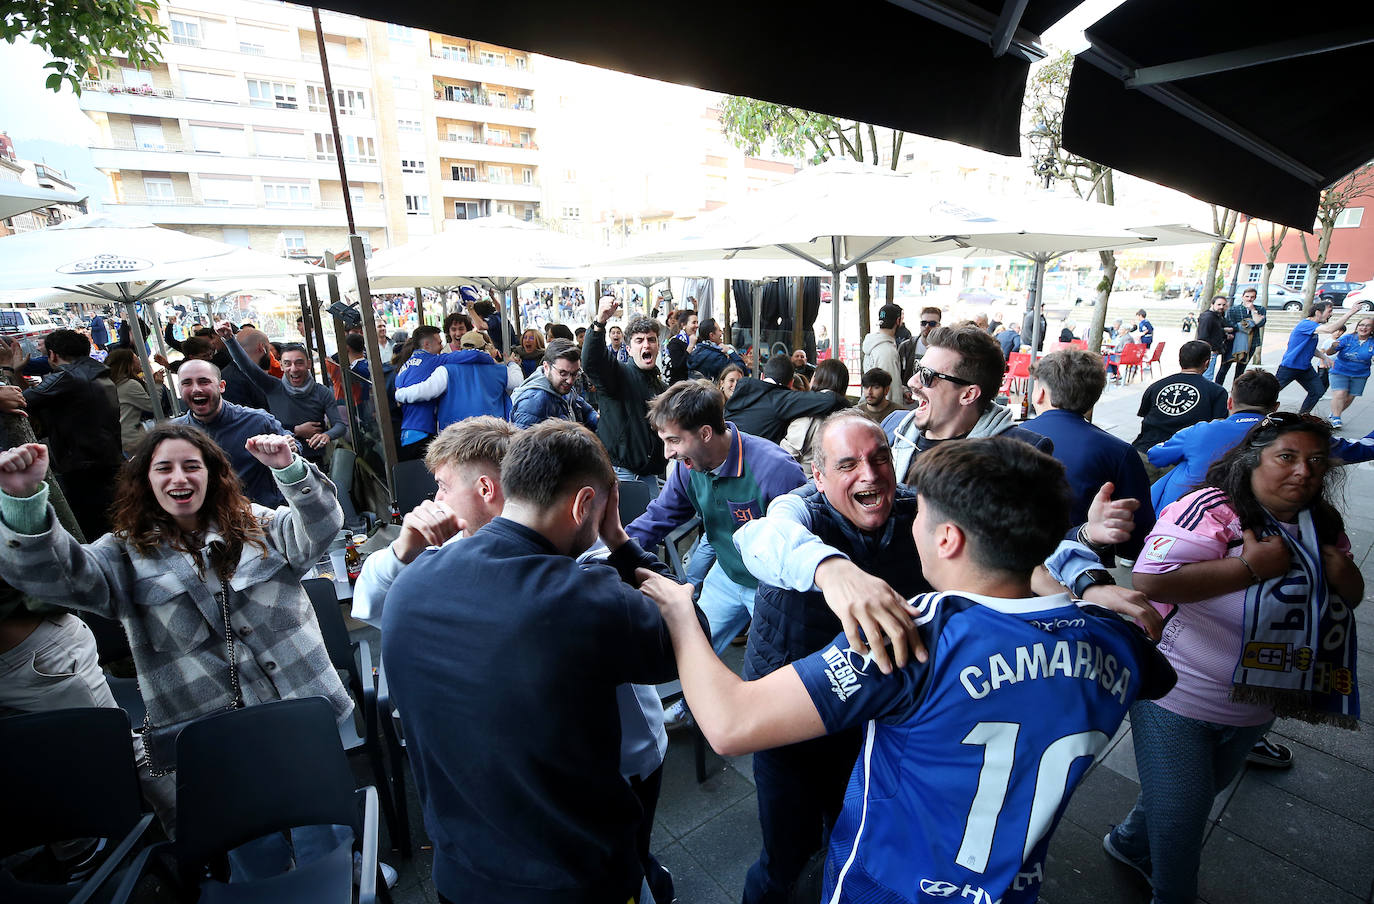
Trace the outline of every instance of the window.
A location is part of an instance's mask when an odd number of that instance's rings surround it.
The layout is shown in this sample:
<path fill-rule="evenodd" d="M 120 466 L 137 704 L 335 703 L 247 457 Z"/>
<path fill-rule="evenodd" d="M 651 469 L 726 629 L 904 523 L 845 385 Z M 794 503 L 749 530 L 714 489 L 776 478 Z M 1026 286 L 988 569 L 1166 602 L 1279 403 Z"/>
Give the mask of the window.
<path fill-rule="evenodd" d="M 173 184 L 171 178 L 159 178 L 143 177 L 146 201 L 150 204 L 174 204 L 175 200 Z"/>
<path fill-rule="evenodd" d="M 498 184 L 513 184 L 511 167 L 488 165 L 487 170 L 487 182 Z"/>
<path fill-rule="evenodd" d="M 397 119 L 397 132 L 422 133 L 422 128 L 421 121 L 412 119 Z"/>
<path fill-rule="evenodd" d="M 345 158 L 348 162 L 373 164 L 377 162 L 374 138 L 367 137 L 343 135 Z M 315 156 L 317 160 L 335 160 L 335 148 L 332 134 L 314 133 Z"/>
<path fill-rule="evenodd" d="M 505 68 L 506 62 L 505 55 L 489 51 L 479 51 L 479 61 L 482 65 Z"/>
<path fill-rule="evenodd" d="M 427 215 L 429 212 L 429 198 L 425 195 L 405 195 L 406 211 L 407 215 Z"/>
<path fill-rule="evenodd" d="M 283 248 L 288 256 L 294 257 L 307 255 L 305 234 L 303 230 L 283 230 L 279 236 Z"/>
<path fill-rule="evenodd" d="M 296 55 L 290 45 L 291 35 L 285 30 L 247 24 L 241 21 L 236 25 L 240 52 L 248 55 L 281 57 Z"/>
<path fill-rule="evenodd" d="M 414 37 L 414 33 L 412 28 L 392 23 L 387 23 L 387 35 L 389 40 L 396 43 L 408 44 L 413 43 Z"/>
<path fill-rule="evenodd" d="M 1262 280 L 1264 264 L 1248 264 L 1249 274 L 1246 281 L 1258 283 Z"/>
<path fill-rule="evenodd" d="M 307 84 L 307 107 L 310 112 L 328 112 L 328 106 L 327 95 L 322 85 L 312 84 Z"/>
<path fill-rule="evenodd" d="M 465 165 L 453 165 L 451 168 L 452 181 L 477 182 L 476 170 L 475 166 Z"/>
<path fill-rule="evenodd" d="M 1286 287 L 1294 289 L 1301 289 L 1307 274 L 1308 264 L 1286 264 L 1282 282 Z"/>
<path fill-rule="evenodd" d="M 467 63 L 468 59 L 468 54 L 466 46 L 458 46 L 445 44 L 441 46 L 440 57 L 445 60 Z"/>
<path fill-rule="evenodd" d="M 181 73 L 183 93 L 188 99 L 207 100 L 239 104 L 243 93 L 240 83 L 232 76 L 183 69 Z"/>
<path fill-rule="evenodd" d="M 264 182 L 263 187 L 264 195 L 267 207 L 284 208 L 308 208 L 312 206 L 310 183 L 280 182 Z"/>
<path fill-rule="evenodd" d="M 241 40 L 239 44 L 239 52 L 243 54 L 261 56 L 266 55 L 266 46 L 261 44 Z"/>
<path fill-rule="evenodd" d="M 141 122 L 133 122 L 132 126 L 135 146 L 141 150 L 147 150 L 162 151 L 167 149 L 162 126 L 160 122 L 147 123 Z"/>
<path fill-rule="evenodd" d="M 247 228 L 223 227 L 223 242 L 245 248 L 250 248 L 250 233 Z"/>
<path fill-rule="evenodd" d="M 250 105 L 256 107 L 287 109 L 298 109 L 296 84 L 277 81 L 249 78 L 247 82 Z"/>
<path fill-rule="evenodd" d="M 173 43 L 187 46 L 198 47 L 202 45 L 202 33 L 200 20 L 174 15 L 171 19 L 171 34 Z"/>
<path fill-rule="evenodd" d="M 527 69 L 528 65 L 528 61 L 526 57 L 517 57 L 515 60 L 515 68 L 522 71 Z"/>
<path fill-rule="evenodd" d="M 1345 263 L 1335 264 L 1328 263 L 1323 265 L 1319 272 L 1319 282 L 1336 281 L 1343 281 L 1347 275 L 1349 265 Z"/>
<path fill-rule="evenodd" d="M 1349 207 L 1339 213 L 1333 225 L 1337 228 L 1348 228 L 1359 227 L 1362 221 L 1363 207 Z"/>
<path fill-rule="evenodd" d="M 474 95 L 471 89 L 465 87 L 445 84 L 443 87 L 443 99 L 449 101 L 461 103 L 475 103 Z"/>
<path fill-rule="evenodd" d="M 257 206 L 253 182 L 249 179 L 238 179 L 201 176 L 200 183 L 203 203 L 208 206 Z"/>
<path fill-rule="evenodd" d="M 121 68 L 122 79 L 124 86 L 152 90 L 154 86 L 151 71 L 129 68 Z"/>
<path fill-rule="evenodd" d="M 563 182 L 577 182 L 577 171 L 574 169 L 566 169 L 562 171 Z"/>
<path fill-rule="evenodd" d="M 501 129 L 487 129 L 487 143 L 492 144 L 509 144 L 509 131 Z"/>
<path fill-rule="evenodd" d="M 524 214 L 523 216 L 524 220 L 528 222 L 533 220 L 534 214 L 534 208 L 527 206 L 524 210 Z"/>
<path fill-rule="evenodd" d="M 529 185 L 533 185 L 533 170 L 530 168 L 523 168 L 522 173 L 522 184 L 529 186 Z"/>
<path fill-rule="evenodd" d="M 404 173 L 425 173 L 425 161 L 422 159 L 401 159 L 401 171 Z"/>
<path fill-rule="evenodd" d="M 240 128 L 198 125 L 192 124 L 190 128 L 193 145 L 196 152 L 239 156 L 247 156 L 247 151 L 244 129 Z"/>
<path fill-rule="evenodd" d="M 567 219 L 580 219 L 580 207 L 563 207 L 563 217 Z"/>
<path fill-rule="evenodd" d="M 400 90 L 413 90 L 417 88 L 417 80 L 410 78 L 405 78 L 398 76 L 392 76 L 392 82 L 393 88 Z"/>
<path fill-rule="evenodd" d="M 455 217 L 458 219 L 475 219 L 487 215 L 487 202 L 475 202 L 455 201 Z"/>
<path fill-rule="evenodd" d="M 335 88 L 336 104 L 339 115 L 366 115 L 366 95 L 364 90 L 351 88 Z"/>
<path fill-rule="evenodd" d="M 530 139 L 530 133 L 527 131 L 521 131 L 519 134 L 519 142 L 521 146 L 529 146 L 531 142 Z"/>
<path fill-rule="evenodd" d="M 260 127 L 254 130 L 255 151 L 259 156 L 288 158 L 304 158 L 306 149 L 303 133 L 268 130 Z"/>
<path fill-rule="evenodd" d="M 365 202 L 364 192 L 361 188 L 349 187 L 349 193 L 351 204 L 355 207 L 362 206 Z"/>

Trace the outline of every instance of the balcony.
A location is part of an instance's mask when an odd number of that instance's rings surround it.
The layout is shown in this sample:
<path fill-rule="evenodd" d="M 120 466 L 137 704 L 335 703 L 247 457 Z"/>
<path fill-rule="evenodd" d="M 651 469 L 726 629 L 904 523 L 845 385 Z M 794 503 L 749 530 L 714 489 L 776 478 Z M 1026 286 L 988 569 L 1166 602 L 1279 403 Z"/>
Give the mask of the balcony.
<path fill-rule="evenodd" d="M 84 80 L 79 105 L 82 110 L 119 114 L 179 119 L 209 120 L 239 124 L 258 124 L 281 128 L 299 128 L 326 133 L 331 129 L 326 109 L 312 110 L 304 97 L 298 98 L 296 108 L 253 105 L 245 92 L 241 98 L 223 99 L 188 98 L 178 89 L 155 89 L 124 86 L 118 83 L 96 80 Z M 341 122 L 369 124 L 368 133 L 372 134 L 371 124 L 376 122 L 371 110 L 361 115 L 345 115 L 341 110 Z"/>
<path fill-rule="evenodd" d="M 537 87 L 537 78 L 531 70 L 508 67 L 485 63 L 452 59 L 431 53 L 433 70 L 436 75 L 495 85 L 505 85 L 516 88 L 533 89 Z"/>
<path fill-rule="evenodd" d="M 445 178 L 441 180 L 441 191 L 446 200 L 445 204 L 446 210 L 452 207 L 448 199 L 469 200 L 484 200 L 538 202 L 542 200 L 541 188 L 536 184 L 512 183 L 496 183 L 484 181 L 453 180 Z"/>
<path fill-rule="evenodd" d="M 91 148 L 92 164 L 105 172 L 118 170 L 198 173 L 216 175 L 252 175 L 293 179 L 315 179 L 338 180 L 338 169 L 333 155 L 302 152 L 299 156 L 285 157 L 261 155 L 238 155 L 199 151 L 178 142 L 151 143 L 124 139 L 100 139 Z M 348 166 L 349 181 L 377 183 L 381 181 L 381 169 L 376 162 L 362 163 L 349 160 Z"/>
<path fill-rule="evenodd" d="M 156 198 L 130 194 L 119 200 L 105 199 L 103 203 L 132 217 L 161 225 L 210 225 L 283 227 L 342 226 L 346 223 L 343 202 L 316 202 L 300 206 L 274 206 L 197 200 L 191 196 L 182 195 Z M 359 226 L 382 227 L 386 225 L 385 208 L 380 204 L 353 204 L 354 220 Z"/>
<path fill-rule="evenodd" d="M 508 100 L 504 104 L 479 92 L 461 95 L 454 93 L 453 97 L 462 99 L 446 99 L 443 92 L 436 92 L 435 111 L 437 117 L 512 126 L 532 129 L 537 124 L 532 99 L 523 104 Z"/>
<path fill-rule="evenodd" d="M 441 158 L 448 158 L 460 161 L 508 163 L 531 165 L 537 165 L 541 162 L 538 146 L 532 143 L 525 145 L 488 139 L 484 141 L 472 140 L 451 140 L 440 137 L 439 146 L 439 154 Z"/>

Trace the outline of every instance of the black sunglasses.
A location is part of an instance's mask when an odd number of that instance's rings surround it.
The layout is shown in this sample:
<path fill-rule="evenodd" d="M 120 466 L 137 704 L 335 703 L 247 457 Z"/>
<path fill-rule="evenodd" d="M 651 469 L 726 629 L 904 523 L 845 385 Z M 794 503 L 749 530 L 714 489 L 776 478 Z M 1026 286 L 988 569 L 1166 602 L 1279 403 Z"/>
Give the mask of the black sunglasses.
<path fill-rule="evenodd" d="M 941 379 L 953 384 L 961 386 L 973 386 L 974 382 L 943 373 L 924 366 L 918 366 L 916 370 L 916 376 L 922 386 L 929 389 L 935 381 Z"/>
<path fill-rule="evenodd" d="M 1298 414 L 1290 412 L 1275 412 L 1268 415 L 1258 423 L 1258 428 L 1262 429 L 1304 423 L 1313 424 L 1330 429 L 1330 424 L 1325 419 L 1309 414 Z"/>
<path fill-rule="evenodd" d="M 936 326 L 940 325 L 940 321 L 936 320 L 919 320 L 919 325 L 923 327 L 932 326 Z"/>

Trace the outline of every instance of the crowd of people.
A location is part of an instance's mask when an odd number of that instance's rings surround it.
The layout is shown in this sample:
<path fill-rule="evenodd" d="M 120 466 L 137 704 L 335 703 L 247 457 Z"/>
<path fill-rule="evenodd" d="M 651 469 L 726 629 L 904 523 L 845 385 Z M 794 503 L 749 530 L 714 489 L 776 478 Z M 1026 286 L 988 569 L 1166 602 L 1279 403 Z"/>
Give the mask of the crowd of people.
<path fill-rule="evenodd" d="M 1141 435 L 1130 444 L 1090 423 L 1108 379 L 1102 356 L 1070 346 L 1037 360 L 1031 418 L 1019 423 L 999 397 L 1010 348 L 1046 325 L 984 318 L 945 325 L 940 308 L 923 308 L 913 334 L 899 305 L 884 305 L 864 346 L 857 404 L 846 364 L 798 350 L 759 361 L 693 308 L 620 320 L 617 298 L 603 297 L 584 328 L 552 324 L 519 333 L 480 297 L 436 326 L 377 333 L 384 373 L 370 373 L 360 326 L 318 374 L 305 346 L 273 343 L 251 323 L 167 333 L 183 415 L 155 421 L 136 355 L 120 348 L 96 362 L 89 337 L 64 329 L 46 337 L 48 374 L 37 386 L 0 386 L 0 412 L 29 415 L 44 443 L 18 443 L 0 455 L 0 715 L 72 706 L 114 706 L 90 629 L 68 609 L 116 621 L 126 635 L 148 715 L 133 741 L 145 794 L 169 836 L 175 831 L 175 761 L 164 738 L 187 721 L 228 709 L 318 694 L 345 720 L 352 712 L 300 582 L 339 531 L 344 515 L 330 476 L 329 446 L 389 416 L 401 460 L 423 460 L 438 491 L 404 516 L 393 541 L 367 558 L 353 594 L 353 616 L 378 628 L 390 693 L 398 708 L 434 854 L 433 882 L 441 902 L 673 902 L 674 882 L 650 844 L 669 726 L 695 724 L 721 754 L 752 754 L 762 847 L 744 879 L 745 904 L 806 900 L 1037 899 L 1051 835 L 1078 782 L 1130 714 L 1141 796 L 1102 842 L 1107 855 L 1145 876 L 1158 902 L 1193 901 L 1210 802 L 1246 761 L 1291 766 L 1293 753 L 1265 735 L 1277 715 L 1352 727 L 1358 716 L 1351 611 L 1365 594 L 1338 508 L 1339 463 L 1374 458 L 1374 439 L 1341 441 L 1323 420 L 1276 410 L 1284 383 L 1309 381 L 1319 334 L 1344 325 L 1319 306 L 1294 333 L 1278 375 L 1240 364 L 1229 396 L 1215 378 L 1216 348 L 1202 336 L 1179 349 L 1181 372 L 1146 389 Z M 1330 351 L 1345 366 L 1342 411 L 1363 389 L 1374 347 L 1368 317 Z M 698 535 L 681 580 L 654 550 L 695 523 Z M 298 864 L 334 836 L 305 831 L 290 839 Z M 24 677 L 57 659 L 72 664 L 59 682 Z M 1154 331 L 1143 312 L 1119 333 L 1149 343 Z M 677 677 L 684 693 L 665 710 L 655 686 Z M 233 869 L 253 870 L 264 854 L 257 848 L 230 857 Z M 718 658 L 743 637 L 742 676 Z M 1133 588 L 1118 586 L 1108 567 L 1133 561 Z M 1247 300 L 1248 342 L 1264 323 Z M 28 364 L 10 349 L 14 376 Z"/>

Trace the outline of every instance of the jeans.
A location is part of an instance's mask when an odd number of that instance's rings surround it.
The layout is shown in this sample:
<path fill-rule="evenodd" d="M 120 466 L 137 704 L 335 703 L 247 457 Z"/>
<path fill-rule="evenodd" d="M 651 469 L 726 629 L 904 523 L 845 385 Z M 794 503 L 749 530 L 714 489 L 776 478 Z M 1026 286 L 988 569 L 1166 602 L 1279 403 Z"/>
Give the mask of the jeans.
<path fill-rule="evenodd" d="M 1233 361 L 1228 357 L 1227 361 L 1222 362 L 1215 380 L 1219 385 L 1223 384 L 1229 370 L 1234 362 L 1235 370 L 1235 378 L 1239 378 L 1245 371 L 1248 365 L 1248 361 Z"/>
<path fill-rule="evenodd" d="M 689 555 L 686 572 L 689 580 L 696 586 L 701 586 L 716 560 L 715 550 L 703 532 Z"/>
<path fill-rule="evenodd" d="M 845 792 L 862 743 L 862 734 L 858 728 L 833 735 L 754 753 L 753 764 L 763 845 L 759 858 L 747 871 L 743 893 L 744 904 L 786 904 L 792 897 L 793 888 L 812 855 L 823 848 L 843 805 Z"/>
<path fill-rule="evenodd" d="M 660 477 L 651 474 L 643 475 L 637 474 L 627 469 L 619 467 L 613 467 L 614 471 L 618 480 L 625 481 L 637 481 L 643 483 L 648 487 L 651 500 L 657 498 L 661 491 L 662 481 Z"/>
<path fill-rule="evenodd" d="M 352 843 L 352 829 L 344 826 L 323 825 L 292 828 L 287 832 L 276 832 L 257 838 L 229 851 L 227 855 L 231 869 L 231 881 L 257 881 L 281 874 L 314 861 L 345 843 Z"/>
<path fill-rule="evenodd" d="M 1277 369 L 1275 374 L 1279 382 L 1280 391 L 1292 382 L 1298 382 L 1308 393 L 1300 408 L 1300 413 L 1310 413 L 1325 393 L 1325 386 L 1316 370 L 1312 367 L 1302 368 L 1294 368 L 1280 365 Z"/>
<path fill-rule="evenodd" d="M 95 638 L 89 627 L 75 615 L 55 614 L 44 619 L 24 641 L 0 655 L 0 716 L 72 708 L 117 706 L 99 664 Z"/>
<path fill-rule="evenodd" d="M 1208 364 L 1204 373 L 1204 377 L 1209 380 L 1214 380 L 1219 356 L 1214 351 L 1210 356 Z"/>
<path fill-rule="evenodd" d="M 718 562 L 707 573 L 697 604 L 707 618 L 711 631 L 712 646 L 717 654 L 722 653 L 729 645 L 731 641 L 751 619 L 756 589 L 742 587 L 725 575 Z"/>
<path fill-rule="evenodd" d="M 1151 876 L 1154 904 L 1191 904 L 1196 900 L 1198 871 L 1207 820 L 1214 798 L 1236 776 L 1255 741 L 1265 733 L 1272 723 L 1242 727 L 1222 725 L 1180 716 L 1149 701 L 1139 701 L 1131 707 L 1132 740 L 1141 784 L 1139 799 L 1124 820 L 1111 831 L 1113 845 L 1121 853 L 1138 864 Z"/>

